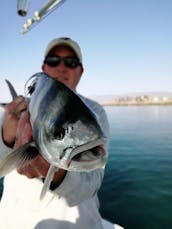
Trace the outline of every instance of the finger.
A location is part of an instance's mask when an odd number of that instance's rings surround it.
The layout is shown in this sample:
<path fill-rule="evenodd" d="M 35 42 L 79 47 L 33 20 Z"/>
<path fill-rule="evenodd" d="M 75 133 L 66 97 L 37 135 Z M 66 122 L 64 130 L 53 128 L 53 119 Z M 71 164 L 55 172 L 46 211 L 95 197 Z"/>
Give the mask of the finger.
<path fill-rule="evenodd" d="M 26 102 L 24 97 L 22 96 L 18 96 L 15 100 L 10 103 L 6 105 L 5 110 L 6 110 L 6 114 L 8 114 L 20 116 L 21 112 L 26 109 L 27 109 L 27 102 Z"/>
<path fill-rule="evenodd" d="M 41 160 L 41 158 L 42 157 L 38 156 L 37 157 L 29 162 L 24 166 L 17 169 L 18 173 L 19 173 L 28 177 L 28 178 L 45 177 L 49 168 L 49 164 L 46 162 L 45 164 L 45 159 Z"/>
<path fill-rule="evenodd" d="M 23 167 L 17 169 L 17 171 L 19 174 L 27 176 L 29 178 L 33 178 L 40 177 L 40 174 L 35 170 L 37 169 L 35 169 L 30 165 L 28 164 L 27 166 Z"/>
<path fill-rule="evenodd" d="M 26 99 L 21 95 L 17 97 L 13 100 L 13 103 L 17 105 Z"/>
<path fill-rule="evenodd" d="M 25 111 L 24 111 L 21 116 L 19 120 L 16 134 L 15 144 L 14 148 L 16 149 L 20 147 L 20 146 L 24 144 L 32 141 L 32 129 L 31 124 L 29 118 L 29 112 Z"/>
<path fill-rule="evenodd" d="M 23 101 L 17 105 L 15 110 L 15 114 L 18 115 L 22 114 L 21 113 L 27 109 L 28 105 L 26 101 Z"/>
<path fill-rule="evenodd" d="M 29 121 L 30 115 L 28 111 L 23 111 L 20 118 L 18 126 L 19 125 L 30 124 Z"/>
<path fill-rule="evenodd" d="M 41 177 L 45 177 L 47 174 L 48 170 L 50 166 L 48 162 L 43 158 L 41 154 L 39 154 L 35 159 L 31 161 L 31 163 L 34 168 L 39 174 Z"/>
<path fill-rule="evenodd" d="M 25 99 L 23 100 L 22 98 L 20 99 L 16 102 L 15 100 L 14 107 L 14 113 L 18 116 L 20 117 L 21 113 L 26 110 L 27 110 L 28 106 L 28 104 Z"/>
<path fill-rule="evenodd" d="M 19 104 L 25 100 L 26 99 L 22 96 L 19 96 L 17 97 L 11 102 L 6 105 L 6 109 L 8 110 L 9 108 L 9 110 L 13 108 L 16 108 L 18 105 Z"/>

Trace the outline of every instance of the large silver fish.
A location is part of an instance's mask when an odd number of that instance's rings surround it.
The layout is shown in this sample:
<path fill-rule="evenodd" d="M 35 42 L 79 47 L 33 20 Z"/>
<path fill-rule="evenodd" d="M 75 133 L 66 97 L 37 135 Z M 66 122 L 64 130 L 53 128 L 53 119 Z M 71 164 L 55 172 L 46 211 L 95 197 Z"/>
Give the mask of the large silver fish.
<path fill-rule="evenodd" d="M 0 175 L 4 176 L 13 169 L 25 164 L 29 160 L 35 157 L 39 151 L 42 155 L 51 165 L 45 181 L 41 196 L 44 196 L 48 188 L 57 168 L 62 168 L 71 171 L 90 171 L 104 166 L 107 158 L 106 153 L 102 145 L 105 143 L 106 139 L 94 113 L 90 109 L 77 94 L 62 83 L 49 77 L 49 76 L 44 73 L 37 73 L 36 76 L 35 87 L 29 103 L 30 119 L 33 132 L 33 142 L 28 143 L 19 148 L 8 155 L 5 161 L 0 164 Z M 33 150 L 35 146 L 39 150 L 37 151 Z"/>

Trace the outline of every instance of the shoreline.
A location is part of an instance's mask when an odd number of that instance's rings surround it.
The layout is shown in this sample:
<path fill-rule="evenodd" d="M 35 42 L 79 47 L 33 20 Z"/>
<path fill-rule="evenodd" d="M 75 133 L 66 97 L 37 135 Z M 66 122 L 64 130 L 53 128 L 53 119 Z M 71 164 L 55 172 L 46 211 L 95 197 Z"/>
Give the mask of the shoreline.
<path fill-rule="evenodd" d="M 172 103 L 127 103 L 123 102 L 119 103 L 103 102 L 98 102 L 101 104 L 99 105 L 106 106 L 172 106 Z"/>

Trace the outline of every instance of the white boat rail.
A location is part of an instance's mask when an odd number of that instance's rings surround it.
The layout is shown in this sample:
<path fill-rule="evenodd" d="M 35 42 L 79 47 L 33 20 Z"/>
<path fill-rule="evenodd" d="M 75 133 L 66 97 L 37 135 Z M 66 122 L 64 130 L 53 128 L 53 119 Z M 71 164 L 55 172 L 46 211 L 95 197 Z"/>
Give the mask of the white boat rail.
<path fill-rule="evenodd" d="M 32 27 L 38 23 L 47 16 L 54 10 L 63 3 L 64 3 L 65 0 L 50 0 L 39 10 L 34 12 L 34 14 L 32 18 L 27 19 L 27 20 L 24 24 L 21 30 L 22 35 L 23 34 L 29 31 Z"/>

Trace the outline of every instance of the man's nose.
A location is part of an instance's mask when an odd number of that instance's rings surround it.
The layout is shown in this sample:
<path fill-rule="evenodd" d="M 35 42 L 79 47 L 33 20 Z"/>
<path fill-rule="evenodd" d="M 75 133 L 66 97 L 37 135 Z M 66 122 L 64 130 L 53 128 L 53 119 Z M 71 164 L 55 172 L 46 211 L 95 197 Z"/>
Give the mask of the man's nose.
<path fill-rule="evenodd" d="M 66 68 L 65 64 L 63 60 L 62 59 L 57 67 L 58 68 L 64 70 L 62 69 L 66 69 Z"/>

